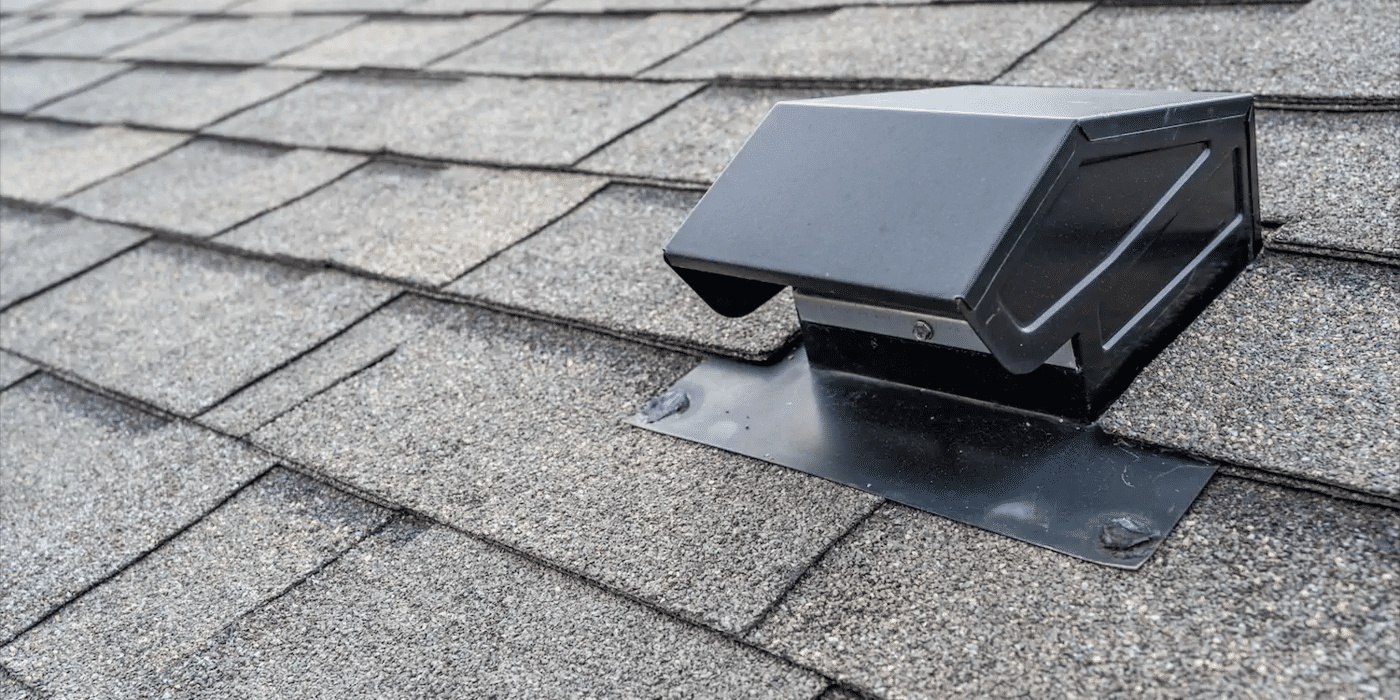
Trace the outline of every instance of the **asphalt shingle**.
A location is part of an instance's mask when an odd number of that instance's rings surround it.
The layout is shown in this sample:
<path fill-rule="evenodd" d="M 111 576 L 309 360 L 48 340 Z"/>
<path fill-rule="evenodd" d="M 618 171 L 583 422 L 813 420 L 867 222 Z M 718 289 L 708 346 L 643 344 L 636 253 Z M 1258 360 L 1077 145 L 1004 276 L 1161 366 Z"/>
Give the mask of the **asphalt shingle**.
<path fill-rule="evenodd" d="M 654 338 L 670 344 L 757 360 L 767 359 L 797 334 L 798 326 L 790 294 L 780 294 L 757 311 L 743 318 L 726 318 L 712 311 L 662 260 L 660 250 L 698 201 L 701 194 L 615 185 L 547 229 L 507 251 L 449 287 L 450 291 L 492 303 L 580 323 L 616 334 Z"/>
<path fill-rule="evenodd" d="M 154 39 L 129 48 L 117 54 L 118 58 L 204 63 L 239 64 L 260 64 L 343 30 L 359 21 L 360 17 L 275 17 L 240 19 L 219 18 L 197 21 Z"/>
<path fill-rule="evenodd" d="M 1400 21 L 1400 8 L 1388 0 L 1317 0 L 1307 5 L 1246 5 L 1223 7 L 1100 7 L 1035 53 L 999 82 L 1007 84 L 1158 89 L 1231 90 L 1254 93 L 1276 99 L 1326 104 L 1394 100 L 1400 97 L 1400 36 L 1389 29 Z"/>
<path fill-rule="evenodd" d="M 12 354 L 0 351 L 0 392 L 24 378 L 37 369 L 35 365 Z"/>
<path fill-rule="evenodd" d="M 796 10 L 807 10 L 856 5 L 875 5 L 888 6 L 929 4 L 929 0 L 759 0 L 749 9 L 753 12 L 788 12 Z"/>
<path fill-rule="evenodd" d="M 99 86 L 45 107 L 38 114 L 71 121 L 95 123 L 131 123 L 182 130 L 194 130 L 216 121 L 236 111 L 284 92 L 312 78 L 314 74 L 301 71 L 254 69 L 240 71 L 173 68 L 141 68 L 120 76 Z"/>
<path fill-rule="evenodd" d="M 366 368 L 395 350 L 401 343 L 451 315 L 451 307 L 414 296 L 408 296 L 390 303 L 386 311 L 376 312 L 297 360 L 240 391 L 199 417 L 200 422 L 232 434 L 245 435 L 348 376 Z"/>
<path fill-rule="evenodd" d="M 909 8 L 846 8 L 820 15 L 753 16 L 645 74 L 653 77 L 710 78 L 717 75 L 798 78 L 864 79 L 891 78 L 936 81 L 987 81 L 996 77 L 1022 55 L 1075 18 L 1090 5 L 1080 2 L 1018 3 L 964 4 Z"/>
<path fill-rule="evenodd" d="M 785 100 L 830 96 L 830 91 L 725 87 L 710 87 L 579 163 L 581 169 L 654 178 L 711 182 L 718 176 L 775 103 Z"/>
<path fill-rule="evenodd" d="M 454 15 L 477 12 L 527 12 L 543 4 L 546 0 L 423 0 L 409 5 L 404 11 L 409 14 Z"/>
<path fill-rule="evenodd" d="M 29 41 L 19 42 L 11 49 L 13 53 L 35 55 L 86 57 L 101 57 L 123 47 L 128 46 L 176 27 L 184 22 L 183 18 L 165 17 L 120 16 L 107 18 L 88 18 L 74 25 Z"/>
<path fill-rule="evenodd" d="M 7 13 L 20 13 L 36 11 L 53 0 L 0 0 L 0 11 Z"/>
<path fill-rule="evenodd" d="M 1400 261 L 1400 151 L 1394 145 L 1400 142 L 1400 112 L 1349 113 L 1260 112 L 1257 124 L 1262 218 L 1286 223 L 1268 236 L 1270 245 L 1302 252 L 1353 253 Z"/>
<path fill-rule="evenodd" d="M 278 14 L 303 13 L 391 13 L 400 11 L 406 6 L 412 4 L 415 0 L 249 0 L 230 9 L 233 14 Z"/>
<path fill-rule="evenodd" d="M 574 175 L 461 167 L 436 169 L 381 162 L 369 166 L 296 203 L 262 217 L 221 237 L 219 242 L 261 252 L 308 259 L 332 261 L 387 276 L 433 286 L 442 285 L 568 211 L 604 184 L 601 179 Z"/>
<path fill-rule="evenodd" d="M 26 112 L 46 102 L 74 92 L 104 80 L 127 69 L 126 64 L 57 59 L 44 59 L 32 61 L 5 61 L 0 64 L 0 109 L 7 112 Z"/>
<path fill-rule="evenodd" d="M 552 0 L 540 10 L 549 12 L 588 13 L 627 13 L 650 12 L 671 12 L 701 10 L 741 10 L 754 0 Z"/>
<path fill-rule="evenodd" d="M 688 626 L 548 569 L 441 528 L 424 530 L 406 524 L 391 526 L 278 600 L 242 620 L 171 674 L 170 682 L 192 697 L 354 697 L 380 695 L 389 687 L 426 697 L 450 696 L 511 698 L 692 696 L 807 699 L 819 692 L 824 682 L 812 674 L 708 632 Z"/>
<path fill-rule="evenodd" d="M 1137 573 L 1101 567 L 915 510 L 888 505 L 838 545 L 751 636 L 751 640 L 880 697 L 1042 697 L 1072 690 L 1087 697 L 1311 696 L 1332 697 L 1388 696 L 1400 691 L 1394 672 L 1397 609 L 1392 595 L 1400 562 L 1394 542 L 1400 534 L 1400 512 L 1228 478 L 1216 478 L 1149 562 Z"/>
<path fill-rule="evenodd" d="M 826 545 L 871 508 L 875 497 L 799 473 L 628 426 L 621 422 L 695 363 L 692 359 L 586 333 L 461 307 L 381 362 L 326 391 L 253 434 L 254 441 L 362 489 L 568 567 L 659 605 L 727 631 L 743 629 Z"/>
<path fill-rule="evenodd" d="M 7 487 L 0 489 L 0 640 L 6 640 L 37 621 L 50 610 L 120 568 L 202 514 L 271 463 L 247 447 L 209 431 L 152 417 L 45 375 L 37 375 L 0 393 L 5 439 L 0 441 L 0 472 Z"/>
<path fill-rule="evenodd" d="M 538 17 L 433 65 L 433 70 L 442 70 L 523 75 L 631 76 L 652 66 L 722 28 L 740 16 L 736 13 L 660 13 L 644 17 L 627 16 L 585 17 Z"/>
<path fill-rule="evenodd" d="M 63 16 L 47 17 L 40 17 L 8 16 L 0 27 L 0 50 L 8 54 L 11 47 L 26 41 L 48 35 L 79 22 L 77 18 Z"/>
<path fill-rule="evenodd" d="M 277 60 L 275 65 L 333 69 L 351 69 L 370 67 L 417 69 L 497 32 L 519 21 L 520 17 L 509 15 L 479 15 L 471 18 L 433 21 L 415 20 L 388 20 L 367 22 Z"/>
<path fill-rule="evenodd" d="M 247 1 L 248 0 L 151 0 L 139 6 L 136 11 L 142 13 L 197 14 L 216 14 Z"/>
<path fill-rule="evenodd" d="M 33 211 L 0 205 L 0 227 L 4 228 L 0 241 L 0 307 L 3 307 L 100 262 L 137 243 L 145 237 L 143 233 L 120 226 L 98 223 L 54 213 Z"/>
<path fill-rule="evenodd" d="M 154 671 L 197 649 L 199 643 L 355 545 L 388 519 L 387 512 L 291 472 L 274 470 L 153 553 L 0 650 L 0 661 L 31 686 L 59 697 L 130 697 L 138 695 Z"/>
<path fill-rule="evenodd" d="M 166 243 L 149 243 L 29 302 L 13 307 L 0 316 L 0 335 L 9 348 L 80 375 L 89 380 L 183 414 L 193 414 L 350 324 L 387 298 L 392 290 L 385 285 L 357 280 L 336 272 L 299 270 Z"/>
<path fill-rule="evenodd" d="M 1108 432 L 1230 462 L 1394 498 L 1400 492 L 1400 379 L 1400 315 L 1400 268 L 1279 254 L 1265 254 L 1152 363 L 1100 421 Z"/>
<path fill-rule="evenodd" d="M 44 8 L 46 12 L 58 14 L 83 15 L 93 15 L 112 14 L 122 12 L 142 3 L 145 0 L 59 0 L 59 2 L 49 5 Z"/>
<path fill-rule="evenodd" d="M 693 92 L 696 86 L 688 83 L 656 84 L 474 77 L 459 81 L 327 78 L 305 85 L 292 93 L 238 115 L 210 130 L 215 133 L 299 145 L 331 145 L 370 151 L 384 149 L 413 156 L 513 164 L 568 165 Z"/>
<path fill-rule="evenodd" d="M 174 148 L 186 140 L 186 136 L 113 127 L 86 128 L 54 124 L 0 119 L 0 150 L 6 155 L 0 161 L 0 192 L 9 197 L 36 202 L 54 200 L 116 174 Z"/>
<path fill-rule="evenodd" d="M 63 200 L 64 206 L 96 218 L 155 227 L 198 236 L 209 236 L 310 192 L 365 161 L 362 157 L 308 150 L 289 150 L 200 139 L 156 160 Z"/>

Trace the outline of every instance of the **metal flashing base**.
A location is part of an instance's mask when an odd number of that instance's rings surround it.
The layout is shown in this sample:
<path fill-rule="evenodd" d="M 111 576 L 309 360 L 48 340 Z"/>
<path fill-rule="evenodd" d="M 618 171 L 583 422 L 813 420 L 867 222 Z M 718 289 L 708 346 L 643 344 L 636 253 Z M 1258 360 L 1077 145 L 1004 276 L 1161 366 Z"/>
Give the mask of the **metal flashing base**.
<path fill-rule="evenodd" d="M 631 422 L 637 426 L 792 468 L 870 492 L 900 503 L 1093 562 L 1136 570 L 1148 559 L 1213 475 L 1215 468 L 1180 456 L 1155 453 L 1115 440 L 1097 427 L 1000 407 L 850 373 L 811 367 L 802 347 L 774 366 L 755 366 L 719 359 L 707 360 L 650 403 Z"/>

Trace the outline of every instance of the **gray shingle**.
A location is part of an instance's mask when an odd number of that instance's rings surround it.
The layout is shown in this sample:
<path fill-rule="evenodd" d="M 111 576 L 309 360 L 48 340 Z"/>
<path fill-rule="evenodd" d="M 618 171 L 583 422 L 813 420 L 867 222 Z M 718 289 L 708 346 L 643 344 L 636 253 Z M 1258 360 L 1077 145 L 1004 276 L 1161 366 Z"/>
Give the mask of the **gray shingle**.
<path fill-rule="evenodd" d="M 1380 112 L 1346 114 L 1260 111 L 1257 124 L 1262 216 L 1267 220 L 1287 222 L 1270 236 L 1270 244 L 1307 252 L 1322 250 L 1353 251 L 1400 261 L 1400 161 L 1400 112 Z"/>
<path fill-rule="evenodd" d="M 436 169 L 377 162 L 298 202 L 260 218 L 221 237 L 220 242 L 261 252 L 315 260 L 328 260 L 388 276 L 433 286 L 445 284 L 569 210 L 605 183 L 602 179 L 562 174 L 459 167 Z"/>
<path fill-rule="evenodd" d="M 0 698 L 7 700 L 38 700 L 39 696 L 10 674 L 4 667 L 0 665 Z"/>
<path fill-rule="evenodd" d="M 49 17 L 39 17 L 9 16 L 4 18 L 4 24 L 0 26 L 0 50 L 8 53 L 11 47 L 26 41 L 47 35 L 79 22 L 77 18 L 63 16 Z"/>
<path fill-rule="evenodd" d="M 685 78 L 709 78 L 717 75 L 855 79 L 894 78 L 940 81 L 986 81 L 996 77 L 1017 59 L 1080 14 L 1089 4 L 1062 2 L 939 6 L 910 8 L 846 8 L 827 15 L 753 16 L 650 72 L 647 76 Z"/>
<path fill-rule="evenodd" d="M 399 107 L 419 90 L 441 95 L 445 87 L 437 81 L 394 80 L 356 77 L 325 77 L 302 86 L 287 95 L 234 116 L 208 129 L 209 133 L 295 145 L 319 147 L 333 146 L 370 151 L 385 149 L 395 131 L 413 117 Z"/>
<path fill-rule="evenodd" d="M 1278 254 L 1267 254 L 1239 279 L 1143 373 L 1100 421 L 1109 432 L 1214 458 L 1393 498 L 1400 495 L 1400 379 L 1400 359 L 1395 351 L 1400 334 L 1400 268 Z"/>
<path fill-rule="evenodd" d="M 1222 7 L 1099 7 L 1026 59 L 998 83 L 1018 85 L 1058 85 L 1084 87 L 1199 90 L 1223 90 L 1235 88 L 1260 71 L 1262 58 L 1251 48 L 1259 38 L 1273 35 L 1299 8 L 1292 5 L 1243 5 Z"/>
<path fill-rule="evenodd" d="M 183 23 L 183 18 L 161 17 L 120 16 L 107 18 L 88 18 L 75 25 L 30 41 L 19 43 L 12 49 L 14 53 L 36 55 L 98 57 L 106 55 L 116 50 L 169 30 Z"/>
<path fill-rule="evenodd" d="M 247 1 L 248 0 L 150 0 L 137 7 L 135 12 L 146 13 L 201 14 L 216 14 Z"/>
<path fill-rule="evenodd" d="M 318 348 L 258 382 L 244 389 L 199 417 L 200 422 L 240 436 L 250 432 L 349 375 L 362 370 L 396 349 L 402 342 L 450 315 L 451 308 L 443 304 L 427 302 L 417 296 L 408 296 L 392 302 L 385 311 L 376 312 Z"/>
<path fill-rule="evenodd" d="M 359 17 L 276 17 L 241 19 L 212 19 L 197 21 L 155 39 L 141 43 L 116 54 L 123 58 L 206 63 L 256 64 L 265 62 L 340 31 L 359 21 Z"/>
<path fill-rule="evenodd" d="M 359 542 L 387 519 L 387 512 L 293 473 L 276 469 L 162 547 L 0 651 L 0 660 L 24 681 L 58 697 L 131 697 L 138 693 L 149 674 L 197 648 L 200 642 Z"/>
<path fill-rule="evenodd" d="M 1394 104 L 1400 96 L 1400 32 L 1393 29 L 1400 24 L 1400 5 L 1390 0 L 1313 0 L 1281 25 L 1278 32 L 1262 37 L 1258 65 L 1263 69 L 1248 82 L 1249 91 L 1272 96 L 1294 96 L 1323 103 L 1335 102 L 1329 97 L 1339 96 L 1364 101 L 1382 99 Z"/>
<path fill-rule="evenodd" d="M 184 414 L 192 414 L 341 329 L 386 299 L 392 289 L 329 271 L 303 271 L 165 243 L 150 243 L 0 316 L 0 333 L 8 347 L 106 386 Z"/>
<path fill-rule="evenodd" d="M 192 235 L 209 236 L 312 191 L 363 162 L 362 157 L 307 150 L 290 150 L 206 140 L 197 140 L 161 158 L 63 200 L 65 206 L 95 218 L 150 226 Z"/>
<path fill-rule="evenodd" d="M 4 233 L 0 243 L 0 308 L 102 261 L 143 239 L 145 234 L 124 227 L 93 222 L 46 212 L 35 212 L 0 205 L 0 223 Z"/>
<path fill-rule="evenodd" d="M 127 69 L 126 64 L 54 59 L 44 59 L 35 61 L 5 61 L 0 64 L 0 109 L 9 112 L 26 112 L 41 104 L 99 82 Z"/>
<path fill-rule="evenodd" d="M 581 162 L 578 167 L 589 170 L 646 177 L 711 182 L 717 177 L 777 101 L 832 95 L 831 91 L 724 87 L 712 87 L 689 99 Z"/>
<path fill-rule="evenodd" d="M 700 198 L 700 194 L 615 185 L 539 234 L 506 251 L 450 287 L 450 291 L 505 306 L 577 322 L 627 336 L 641 336 L 721 354 L 761 360 L 779 350 L 799 330 L 790 295 L 781 294 L 754 313 L 739 319 L 723 317 L 711 310 L 662 262 L 661 249 Z"/>
<path fill-rule="evenodd" d="M 231 8 L 233 14 L 279 14 L 302 13 L 391 13 L 400 11 L 415 0 L 250 0 Z"/>
<path fill-rule="evenodd" d="M 404 11 L 411 14 L 454 15 L 476 12 L 527 12 L 549 0 L 423 0 L 408 5 Z"/>
<path fill-rule="evenodd" d="M 271 465 L 265 456 L 214 433 L 177 422 L 166 422 L 41 374 L 0 393 L 5 439 L 0 441 L 0 472 L 6 487 L 0 491 L 0 638 L 5 641 L 46 613 L 152 547 L 213 506 L 238 486 Z"/>
<path fill-rule="evenodd" d="M 770 649 L 862 689 L 885 697 L 1047 697 L 1070 690 L 1085 697 L 1382 697 L 1400 692 L 1394 671 L 1397 625 L 1394 595 L 1400 515 L 1395 511 L 1228 478 L 1217 478 L 1140 572 L 1130 572 L 1093 565 L 919 511 L 886 506 L 835 549 L 751 637 Z"/>
<path fill-rule="evenodd" d="M 1020 64 L 1000 82 L 1010 84 L 1202 90 L 1236 90 L 1271 96 L 1297 97 L 1322 103 L 1394 98 L 1400 95 L 1400 34 L 1389 29 L 1400 20 L 1395 4 L 1386 0 L 1318 0 L 1306 6 L 1274 5 L 1219 7 L 1104 7 L 1097 9 Z"/>
<path fill-rule="evenodd" d="M 231 113 L 284 92 L 312 78 L 315 74 L 301 71 L 254 69 L 239 71 L 172 68 L 141 68 L 118 77 L 99 86 L 46 107 L 38 114 L 73 121 L 96 123 L 131 123 L 183 130 L 194 130 L 218 120 Z"/>
<path fill-rule="evenodd" d="M 461 307 L 373 367 L 341 383 L 253 434 L 253 440 L 370 492 L 556 562 L 659 605 L 728 631 L 749 623 L 810 560 L 876 502 L 872 496 L 799 473 L 627 426 L 621 421 L 695 363 L 693 359 L 559 327 Z"/>
<path fill-rule="evenodd" d="M 411 697 L 486 697 L 515 698 L 616 697 L 811 698 L 823 687 L 814 675 L 700 629 L 679 623 L 644 607 L 610 595 L 557 572 L 481 544 L 453 531 L 398 525 L 379 534 L 279 600 L 247 617 L 172 672 L 170 682 L 197 697 L 367 697 L 393 690 Z"/>
<path fill-rule="evenodd" d="M 53 0 L 0 0 L 0 11 L 7 13 L 21 13 L 39 10 L 44 5 Z"/>
<path fill-rule="evenodd" d="M 24 378 L 37 369 L 35 365 L 14 355 L 0 351 L 0 390 L 7 388 Z"/>
<path fill-rule="evenodd" d="M 673 55 L 737 19 L 738 13 L 661 13 L 643 17 L 628 16 L 586 17 L 539 17 L 433 65 L 433 70 L 443 70 L 524 75 L 556 75 L 631 76 Z"/>
<path fill-rule="evenodd" d="M 59 2 L 46 6 L 44 11 L 57 14 L 81 15 L 85 14 L 94 15 L 118 13 L 129 9 L 134 6 L 141 4 L 145 0 L 60 0 Z"/>
<path fill-rule="evenodd" d="M 471 18 L 433 21 L 415 20 L 388 20 L 367 22 L 280 59 L 274 64 L 329 69 L 353 69 L 363 67 L 377 67 L 417 69 L 517 22 L 521 18 L 510 15 L 480 15 Z"/>
<path fill-rule="evenodd" d="M 238 115 L 210 130 L 216 133 L 300 145 L 330 145 L 372 151 L 386 148 L 401 154 L 460 160 L 524 164 L 567 165 L 694 91 L 694 84 L 603 83 L 573 80 L 522 80 L 506 78 L 474 77 L 459 82 L 426 80 L 411 81 L 356 78 L 327 78 L 309 84 L 281 98 Z"/>
<path fill-rule="evenodd" d="M 930 4 L 929 0 L 759 0 L 750 9 L 754 12 L 784 12 L 798 10 L 806 10 L 856 5 L 877 5 L 886 6 Z"/>
<path fill-rule="evenodd" d="M 703 10 L 739 10 L 751 4 L 754 0 L 552 0 L 541 9 L 548 12 L 589 13 L 616 12 L 669 12 Z"/>
<path fill-rule="evenodd" d="M 181 135 L 134 130 L 120 127 L 85 128 L 45 123 L 25 122 L 0 119 L 0 149 L 6 156 L 0 160 L 0 192 L 9 197 L 36 202 L 50 201 L 109 177 L 178 146 L 188 138 Z"/>

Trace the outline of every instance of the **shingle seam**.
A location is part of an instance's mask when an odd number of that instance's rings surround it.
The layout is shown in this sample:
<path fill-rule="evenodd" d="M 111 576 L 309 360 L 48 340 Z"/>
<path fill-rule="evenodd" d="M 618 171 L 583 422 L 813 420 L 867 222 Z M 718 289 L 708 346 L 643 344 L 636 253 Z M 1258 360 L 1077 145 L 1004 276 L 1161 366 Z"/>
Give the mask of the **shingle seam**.
<path fill-rule="evenodd" d="M 7 646 L 61 612 L 65 608 L 79 600 L 95 589 L 112 580 L 183 534 L 278 467 L 270 465 L 234 489 L 207 509 L 189 521 L 169 533 L 150 548 L 138 554 L 70 597 L 56 605 L 34 622 L 21 629 L 10 638 L 0 643 L 0 648 Z"/>
<path fill-rule="evenodd" d="M 95 269 L 144 245 L 151 240 L 150 235 L 116 251 L 112 254 L 74 272 L 52 281 L 33 291 L 19 296 L 0 306 L 0 313 L 41 295 Z M 12 202 L 5 199 L 0 198 L 5 204 L 13 206 Z"/>
<path fill-rule="evenodd" d="M 1244 480 L 1277 486 L 1295 491 L 1322 495 L 1341 500 L 1353 501 L 1366 504 L 1400 510 L 1400 500 L 1392 499 L 1380 495 L 1357 491 L 1353 488 L 1334 485 L 1318 481 L 1304 479 L 1255 467 L 1250 467 L 1220 462 L 1216 464 L 1218 474 Z"/>
<path fill-rule="evenodd" d="M 1390 267 L 1400 267 L 1400 257 L 1340 247 L 1322 246 L 1317 246 L 1300 243 L 1277 241 L 1271 241 L 1266 238 L 1264 248 L 1315 258 L 1330 260 L 1341 260 L 1365 262 Z"/>
<path fill-rule="evenodd" d="M 1104 4 L 1101 0 L 1091 4 L 1078 14 L 1027 51 L 1019 56 L 987 83 L 994 83 L 1001 79 L 1019 66 L 1024 61 L 1058 38 L 1074 26 L 1087 15 Z"/>
<path fill-rule="evenodd" d="M 127 75 L 136 69 L 135 65 L 128 64 L 127 69 L 119 71 L 96 81 L 46 99 L 31 106 L 26 110 L 20 112 L 0 111 L 5 116 L 22 116 L 44 108 L 56 102 L 99 87 L 121 76 Z M 96 61 L 100 63 L 127 63 L 115 61 Z M 35 62 L 48 59 L 39 58 L 29 62 Z M 61 59 L 65 61 L 74 59 Z"/>
<path fill-rule="evenodd" d="M 766 620 L 790 595 L 801 583 L 807 580 L 834 549 L 851 538 L 853 534 L 889 501 L 883 497 L 875 501 L 839 535 L 831 540 L 807 562 L 806 566 L 747 624 L 738 632 L 738 636 L 746 638 Z"/>
<path fill-rule="evenodd" d="M 666 107 L 653 113 L 647 118 L 618 133 L 571 162 L 569 166 L 571 169 L 588 158 L 598 153 L 675 109 L 680 105 L 699 94 L 710 87 L 708 81 L 699 84 L 693 89 Z"/>
<path fill-rule="evenodd" d="M 27 683 L 5 665 L 0 664 L 0 675 L 8 679 L 30 693 L 35 697 L 45 699 L 50 697 L 47 692 L 42 692 L 34 686 Z"/>
<path fill-rule="evenodd" d="M 473 48 L 521 25 L 529 21 L 533 14 L 521 15 L 517 20 L 498 29 L 474 39 L 466 44 L 434 57 L 424 63 L 421 71 L 426 71 L 429 66 Z M 417 75 L 417 70 L 406 71 Z"/>
<path fill-rule="evenodd" d="M 243 392 L 301 359 L 315 352 L 348 332 L 353 328 L 403 296 L 405 292 L 401 290 L 392 294 L 384 301 L 370 309 L 340 329 L 273 367 L 257 375 L 219 399 L 192 414 L 192 418 L 197 419 L 230 400 Z"/>
<path fill-rule="evenodd" d="M 27 370 L 24 374 L 13 380 L 0 386 L 0 393 L 25 381 L 35 374 L 41 371 L 37 368 L 32 368 L 34 369 Z"/>
<path fill-rule="evenodd" d="M 253 428 L 240 435 L 240 437 L 244 437 L 270 424 L 285 415 L 331 390 L 343 383 L 373 368 L 395 354 L 399 350 L 397 346 L 380 354 L 361 366 L 341 376 L 336 378 L 325 386 L 297 400 L 290 405 L 264 420 Z"/>
<path fill-rule="evenodd" d="M 390 511 L 384 521 L 349 544 L 334 555 L 271 595 L 259 601 L 233 618 L 201 640 L 201 644 L 209 642 L 228 632 L 240 622 L 284 597 L 340 560 L 367 540 L 379 534 L 403 518 L 398 513 Z M 167 668 L 176 665 L 181 661 L 201 652 L 197 645 L 194 649 L 168 662 Z M 278 469 L 296 472 L 281 466 L 275 466 L 268 472 Z M 344 494 L 352 498 L 358 498 L 353 494 Z M 325 485 L 338 491 L 331 485 Z"/>
<path fill-rule="evenodd" d="M 636 76 L 647 72 L 715 37 L 747 19 L 747 13 L 740 13 L 729 22 L 724 24 L 694 40 L 686 44 L 682 47 L 672 52 L 636 71 L 632 75 Z"/>
<path fill-rule="evenodd" d="M 130 172 L 163 157 L 187 144 L 193 136 L 191 133 L 141 125 L 110 124 L 106 126 L 120 127 L 132 130 L 183 136 L 183 140 L 176 142 L 168 148 L 161 150 L 150 156 L 136 161 L 125 167 L 76 189 L 64 192 L 56 197 L 55 200 L 73 196 Z M 91 127 L 92 125 L 74 122 L 37 117 L 30 115 L 22 119 L 28 122 L 40 122 L 78 126 Z M 25 202 L 29 201 L 0 195 L 3 200 Z M 48 206 L 47 202 L 29 202 L 43 206 Z"/>

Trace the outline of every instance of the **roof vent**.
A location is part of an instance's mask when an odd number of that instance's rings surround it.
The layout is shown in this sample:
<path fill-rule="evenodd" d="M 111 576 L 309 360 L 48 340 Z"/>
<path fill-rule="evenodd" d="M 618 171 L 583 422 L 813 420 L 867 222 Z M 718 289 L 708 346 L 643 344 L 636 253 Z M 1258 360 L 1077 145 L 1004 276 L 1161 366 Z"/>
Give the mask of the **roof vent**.
<path fill-rule="evenodd" d="M 718 313 L 736 317 L 753 311 L 787 285 L 795 290 L 804 346 L 772 369 L 711 360 L 677 385 L 688 408 L 642 425 L 836 479 L 939 513 L 1104 563 L 1139 566 L 1209 478 L 1212 469 L 1174 458 L 1118 449 L 1090 423 L 1253 257 L 1260 247 L 1251 96 L 1238 94 L 992 87 L 984 85 L 778 103 L 664 249 L 667 262 Z M 1125 455 L 1135 469 L 1148 460 L 1167 472 L 1189 463 L 1191 479 L 1160 494 L 1127 478 Z M 759 416 L 740 445 L 715 423 L 725 414 Z M 1096 491 L 1109 474 L 1129 487 L 1086 501 L 1075 489 Z M 1052 540 L 1002 523 L 1019 512 Z M 972 433 L 985 435 L 980 458 L 968 455 Z M 875 474 L 832 462 L 851 459 Z"/>

